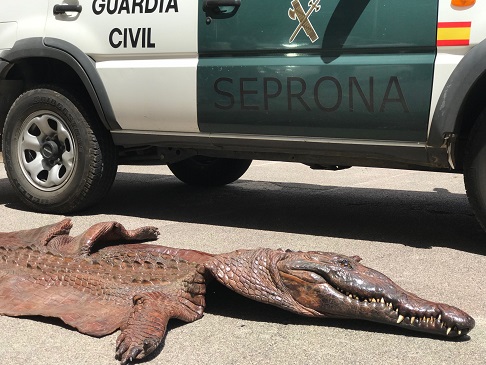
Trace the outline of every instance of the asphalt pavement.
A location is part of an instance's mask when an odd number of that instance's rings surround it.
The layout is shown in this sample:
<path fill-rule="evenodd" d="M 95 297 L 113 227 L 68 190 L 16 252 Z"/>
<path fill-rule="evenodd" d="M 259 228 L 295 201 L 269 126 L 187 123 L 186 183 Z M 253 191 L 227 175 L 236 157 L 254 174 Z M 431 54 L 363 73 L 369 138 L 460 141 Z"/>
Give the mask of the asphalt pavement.
<path fill-rule="evenodd" d="M 338 171 L 314 171 L 303 165 L 257 160 L 237 183 L 218 189 L 195 189 L 182 184 L 163 166 L 121 166 L 113 187 L 106 199 L 94 208 L 72 217 L 74 225 L 72 233 L 77 234 L 97 222 L 115 219 L 129 228 L 153 224 L 162 231 L 158 242 L 164 245 L 219 253 L 241 248 L 263 247 L 329 251 L 361 256 L 364 264 L 383 272 L 404 288 L 427 299 L 458 306 L 476 319 L 476 328 L 462 340 L 449 340 L 364 321 L 328 319 L 308 319 L 242 298 L 217 285 L 209 289 L 206 314 L 201 320 L 188 324 L 171 320 L 164 346 L 145 363 L 153 365 L 277 364 L 367 364 L 486 364 L 486 236 L 475 219 L 467 201 L 461 175 L 395 170 L 360 168 Z M 36 317 L 18 318 L 0 317 L 0 364 L 58 365 L 62 364 L 117 365 L 114 355 L 117 333 L 101 338 L 95 338 L 80 334 L 57 320 Z M 65 216 L 31 213 L 17 199 L 4 171 L 0 168 L 0 231 L 10 231 L 55 223 Z"/>

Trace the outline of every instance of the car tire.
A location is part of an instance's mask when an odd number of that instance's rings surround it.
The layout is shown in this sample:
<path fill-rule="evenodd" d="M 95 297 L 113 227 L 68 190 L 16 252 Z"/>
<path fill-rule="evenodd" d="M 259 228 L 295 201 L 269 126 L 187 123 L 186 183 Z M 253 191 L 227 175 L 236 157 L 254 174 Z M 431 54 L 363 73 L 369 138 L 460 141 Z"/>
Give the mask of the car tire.
<path fill-rule="evenodd" d="M 114 180 L 117 171 L 116 150 L 110 134 L 102 125 L 96 113 L 91 110 L 88 103 L 64 90 L 54 86 L 46 86 L 27 91 L 18 97 L 12 106 L 7 116 L 3 133 L 3 150 L 5 167 L 10 181 L 23 202 L 35 210 L 48 213 L 65 214 L 84 209 L 96 203 L 107 194 Z"/>
<path fill-rule="evenodd" d="M 479 117 L 474 126 L 470 134 L 466 147 L 464 158 L 464 178 L 466 191 L 468 199 L 481 226 L 486 230 L 486 109 Z"/>
<path fill-rule="evenodd" d="M 169 168 L 176 177 L 183 182 L 189 185 L 195 186 L 210 187 L 226 185 L 238 180 L 247 170 L 251 164 L 252 160 L 224 158 L 217 158 L 202 156 L 194 156 L 187 159 L 174 163 L 167 164 Z"/>

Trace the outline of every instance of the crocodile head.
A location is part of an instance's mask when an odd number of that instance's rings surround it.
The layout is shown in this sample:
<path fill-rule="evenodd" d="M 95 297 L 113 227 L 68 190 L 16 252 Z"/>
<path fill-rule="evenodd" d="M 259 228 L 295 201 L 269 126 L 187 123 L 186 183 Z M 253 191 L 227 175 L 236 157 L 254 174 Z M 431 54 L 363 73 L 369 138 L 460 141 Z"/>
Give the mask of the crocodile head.
<path fill-rule="evenodd" d="M 220 282 L 241 294 L 256 300 L 277 306 L 306 316 L 362 319 L 394 325 L 414 330 L 453 337 L 464 335 L 476 325 L 474 319 L 458 308 L 445 304 L 425 300 L 401 288 L 385 275 L 361 264 L 361 258 L 357 256 L 350 257 L 333 253 L 317 252 L 298 252 L 263 249 L 257 250 L 242 250 L 217 256 L 212 264 L 206 265 Z"/>

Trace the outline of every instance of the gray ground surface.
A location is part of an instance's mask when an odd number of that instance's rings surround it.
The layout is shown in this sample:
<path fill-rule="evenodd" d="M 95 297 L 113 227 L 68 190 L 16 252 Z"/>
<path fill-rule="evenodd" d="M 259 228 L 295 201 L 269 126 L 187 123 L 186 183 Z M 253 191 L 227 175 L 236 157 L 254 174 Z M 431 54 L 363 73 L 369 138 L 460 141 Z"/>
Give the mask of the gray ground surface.
<path fill-rule="evenodd" d="M 476 318 L 476 327 L 464 341 L 445 340 L 363 321 L 310 320 L 240 298 L 217 286 L 209 290 L 207 312 L 203 319 L 188 325 L 173 320 L 163 349 L 148 361 L 149 365 L 164 364 L 183 365 L 230 364 L 486 364 L 486 236 L 476 222 L 468 205 L 460 175 L 360 168 L 334 172 L 313 171 L 305 166 L 275 162 L 256 161 L 241 180 L 230 186 L 214 190 L 192 189 L 178 182 L 165 167 L 121 167 L 113 188 L 102 205 L 73 218 L 75 235 L 98 221 L 118 220 L 131 229 L 145 224 L 158 226 L 162 233 L 159 240 L 161 244 L 223 253 L 238 248 L 266 247 L 305 250 L 324 250 L 361 255 L 363 263 L 388 275 L 403 287 L 425 298 L 458 306 Z M 115 365 L 114 350 L 117 333 L 100 339 L 88 337 L 63 326 L 56 320 L 0 317 L 0 359 L 3 364 L 84 364 Z M 0 232 L 50 224 L 64 217 L 30 213 L 18 202 L 2 168 L 0 172 Z"/>

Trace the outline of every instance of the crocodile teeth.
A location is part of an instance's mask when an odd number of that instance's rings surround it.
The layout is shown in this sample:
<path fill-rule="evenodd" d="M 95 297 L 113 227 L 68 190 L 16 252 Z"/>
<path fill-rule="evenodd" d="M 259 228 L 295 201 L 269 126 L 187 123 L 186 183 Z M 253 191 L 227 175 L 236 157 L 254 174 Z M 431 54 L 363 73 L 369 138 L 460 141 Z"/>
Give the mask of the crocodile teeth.
<path fill-rule="evenodd" d="M 437 319 L 439 321 L 441 321 L 441 317 L 442 319 L 441 315 L 440 313 Z"/>
<path fill-rule="evenodd" d="M 451 333 L 452 327 L 448 327 L 447 330 L 446 336 L 447 335 L 449 335 L 450 331 Z"/>
<path fill-rule="evenodd" d="M 462 333 L 462 331 L 460 330 L 458 330 L 458 335 L 461 335 Z"/>
<path fill-rule="evenodd" d="M 440 323 L 440 327 L 443 328 L 447 328 L 447 334 L 449 334 L 453 329 L 452 327 L 448 327 L 446 323 L 441 321 L 441 317 L 439 314 L 438 318 L 432 317 L 425 317 L 427 316 L 419 317 L 418 318 L 414 315 L 409 317 L 410 316 L 405 316 L 399 312 L 398 308 L 394 309 L 392 308 L 398 315 L 397 322 L 395 323 L 399 324 L 402 323 L 405 318 L 409 318 L 410 319 L 410 323 L 412 326 L 415 322 L 419 323 L 424 322 L 424 324 L 430 324 L 435 325 Z M 458 331 L 459 336 L 460 335 L 460 331 Z M 388 302 L 386 305 L 389 306 Z"/>
<path fill-rule="evenodd" d="M 380 302 L 382 303 L 386 303 L 385 302 L 384 298 L 381 298 Z"/>

